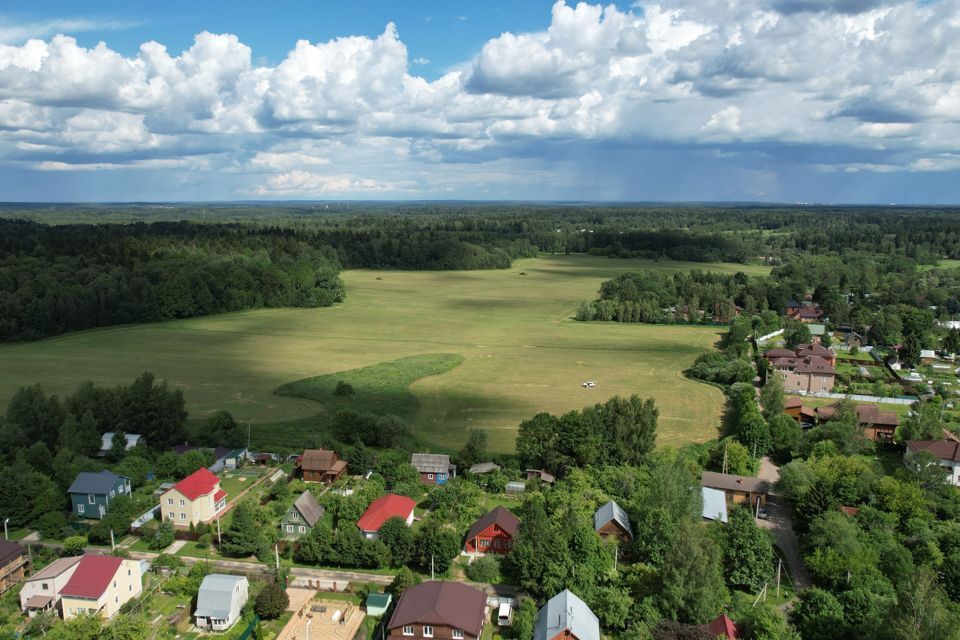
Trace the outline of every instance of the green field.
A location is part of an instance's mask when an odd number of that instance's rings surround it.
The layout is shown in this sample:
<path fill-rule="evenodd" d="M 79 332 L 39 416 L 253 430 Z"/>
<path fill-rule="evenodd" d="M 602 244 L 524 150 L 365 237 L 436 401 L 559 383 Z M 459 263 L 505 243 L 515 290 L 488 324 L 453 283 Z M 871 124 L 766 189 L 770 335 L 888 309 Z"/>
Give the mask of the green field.
<path fill-rule="evenodd" d="M 660 443 L 677 444 L 715 437 L 722 403 L 720 390 L 685 379 L 680 372 L 718 340 L 718 328 L 575 322 L 570 318 L 580 301 L 594 298 L 601 282 L 623 271 L 641 269 L 766 273 L 765 267 L 614 259 L 580 256 L 552 256 L 516 261 L 510 270 L 461 272 L 348 271 L 344 273 L 347 301 L 332 308 L 259 310 L 170 322 L 87 331 L 33 343 L 0 346 L 0 407 L 20 386 L 40 382 L 49 392 L 70 393 L 83 379 L 109 385 L 127 383 L 146 370 L 183 390 L 192 418 L 217 409 L 228 409 L 240 420 L 253 422 L 254 442 L 284 443 L 294 449 L 318 413 L 323 413 L 333 383 L 349 374 L 371 382 L 381 378 L 382 368 L 363 374 L 355 371 L 413 356 L 429 355 L 443 361 L 389 380 L 393 392 L 406 383 L 414 401 L 409 416 L 419 439 L 437 449 L 457 447 L 470 427 L 489 429 L 491 449 L 511 451 L 517 423 L 539 411 L 561 412 L 631 393 L 654 397 L 660 409 Z M 311 396 L 304 381 L 293 386 L 299 398 L 273 393 L 286 384 L 325 375 Z M 597 388 L 581 388 L 584 380 L 597 380 Z M 410 408 L 409 399 L 385 399 Z"/>

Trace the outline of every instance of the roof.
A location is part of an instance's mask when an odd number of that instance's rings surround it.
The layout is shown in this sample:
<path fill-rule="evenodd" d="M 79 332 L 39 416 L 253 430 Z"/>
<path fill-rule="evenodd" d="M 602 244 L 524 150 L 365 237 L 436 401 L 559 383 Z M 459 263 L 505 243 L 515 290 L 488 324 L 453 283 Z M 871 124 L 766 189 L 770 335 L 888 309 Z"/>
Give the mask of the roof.
<path fill-rule="evenodd" d="M 800 356 L 816 355 L 825 358 L 832 358 L 836 356 L 835 352 L 825 347 L 818 343 L 811 344 L 803 344 L 797 345 L 796 353 Z"/>
<path fill-rule="evenodd" d="M 533 636 L 534 640 L 550 640 L 568 630 L 579 640 L 600 640 L 600 631 L 598 618 L 582 600 L 569 590 L 565 590 L 550 599 L 538 612 Z"/>
<path fill-rule="evenodd" d="M 374 592 L 368 594 L 365 602 L 368 607 L 375 607 L 384 608 L 388 606 L 392 599 L 392 595 L 387 593 L 378 593 Z"/>
<path fill-rule="evenodd" d="M 201 468 L 175 484 L 173 489 L 188 499 L 193 501 L 202 496 L 207 495 L 214 491 L 221 480 L 206 468 Z"/>
<path fill-rule="evenodd" d="M 303 518 L 311 527 L 315 525 L 318 520 L 323 516 L 324 510 L 313 495 L 309 490 L 305 490 L 294 502 L 294 506 Z"/>
<path fill-rule="evenodd" d="M 5 540 L 0 540 L 0 567 L 5 566 L 14 561 L 25 553 L 25 549 L 15 542 L 3 539 Z"/>
<path fill-rule="evenodd" d="M 798 362 L 796 370 L 799 373 L 821 373 L 835 375 L 835 370 L 828 360 L 818 356 L 812 356 L 807 356 Z"/>
<path fill-rule="evenodd" d="M 35 595 L 31 595 L 27 600 L 25 604 L 25 608 L 30 609 L 42 609 L 53 600 L 53 596 Z"/>
<path fill-rule="evenodd" d="M 123 561 L 120 557 L 105 555 L 83 555 L 75 571 L 61 591 L 61 595 L 65 597 L 73 597 L 97 600 L 102 596 L 110 584 Z"/>
<path fill-rule="evenodd" d="M 551 484 L 555 482 L 555 476 L 547 471 L 540 469 L 528 469 L 524 471 L 527 474 L 528 478 L 533 476 L 537 477 L 542 481 Z"/>
<path fill-rule="evenodd" d="M 816 323 L 811 323 L 807 326 L 812 336 L 823 336 L 826 332 L 826 327 L 824 324 Z"/>
<path fill-rule="evenodd" d="M 363 531 L 378 531 L 385 522 L 392 517 L 399 517 L 406 520 L 413 511 L 416 503 L 411 498 L 394 494 L 388 494 L 378 498 L 372 502 L 357 522 L 357 526 Z"/>
<path fill-rule="evenodd" d="M 936 354 L 934 350 L 926 349 L 922 349 L 920 352 L 920 358 L 936 359 Z"/>
<path fill-rule="evenodd" d="M 492 525 L 496 524 L 511 536 L 515 536 L 518 530 L 520 522 L 518 518 L 511 512 L 502 506 L 498 506 L 493 509 L 475 521 L 467 533 L 466 539 L 470 540 L 474 538 Z"/>
<path fill-rule="evenodd" d="M 884 426 L 888 426 L 895 427 L 899 425 L 899 418 L 895 412 L 887 411 L 883 411 L 875 405 L 857 404 L 855 407 L 858 423 L 863 425 Z M 824 407 L 820 407 L 816 409 L 817 416 L 820 420 L 829 421 L 835 416 L 837 405 L 836 404 Z"/>
<path fill-rule="evenodd" d="M 484 462 L 478 463 L 470 467 L 469 472 L 473 474 L 483 474 L 498 471 L 502 468 L 500 466 L 492 462 Z"/>
<path fill-rule="evenodd" d="M 907 441 L 906 445 L 909 450 L 913 452 L 926 451 L 930 453 L 938 459 L 960 462 L 960 442 L 949 439 L 942 439 L 933 441 L 927 440 L 913 440 Z"/>
<path fill-rule="evenodd" d="M 803 406 L 803 399 L 798 397 L 788 397 L 784 403 L 784 408 L 787 409 L 801 407 Z"/>
<path fill-rule="evenodd" d="M 232 607 L 234 590 L 239 583 L 247 581 L 246 577 L 220 574 L 209 574 L 203 579 L 197 597 L 197 607 L 193 615 L 201 617 L 212 617 L 224 619 L 229 619 Z"/>
<path fill-rule="evenodd" d="M 88 472 L 80 472 L 69 488 L 67 493 L 95 494 L 104 495 L 108 494 L 116 485 L 122 477 L 108 470 L 103 470 L 98 473 Z"/>
<path fill-rule="evenodd" d="M 106 451 L 112 449 L 113 443 L 114 432 L 106 432 L 102 435 L 101 450 Z M 124 434 L 126 439 L 126 449 L 130 449 L 136 446 L 142 437 L 140 434 Z"/>
<path fill-rule="evenodd" d="M 725 614 L 721 615 L 706 625 L 706 628 L 710 633 L 728 640 L 737 640 L 739 637 L 739 631 L 735 623 Z"/>
<path fill-rule="evenodd" d="M 412 453 L 411 458 L 411 464 L 421 473 L 437 473 L 444 474 L 449 472 L 451 464 L 449 456 L 445 454 Z"/>
<path fill-rule="evenodd" d="M 405 589 L 401 595 L 387 628 L 392 629 L 413 624 L 425 624 L 455 628 L 473 636 L 480 636 L 485 618 L 487 597 L 484 592 L 464 584 L 455 582 L 428 581 Z"/>
<path fill-rule="evenodd" d="M 724 523 L 728 521 L 728 516 L 725 491 L 708 487 L 702 487 L 702 496 L 703 500 L 702 513 L 702 518 L 710 520 L 718 520 Z"/>
<path fill-rule="evenodd" d="M 632 539 L 633 535 L 628 515 L 615 501 L 611 500 L 595 511 L 594 517 L 595 531 L 599 531 L 604 526 L 612 521 L 616 522 Z"/>
<path fill-rule="evenodd" d="M 339 457 L 335 451 L 322 449 L 306 449 L 303 454 L 301 461 L 301 468 L 305 470 L 312 471 L 327 472 L 332 470 Z"/>
<path fill-rule="evenodd" d="M 757 478 L 706 471 L 703 471 L 701 485 L 705 487 L 727 491 L 731 490 L 736 491 L 745 491 L 753 493 L 768 493 L 770 488 L 768 481 Z"/>
<path fill-rule="evenodd" d="M 785 357 L 786 358 L 793 358 L 796 354 L 792 350 L 780 348 L 775 348 L 767 351 L 762 355 L 769 359 Z"/>
<path fill-rule="evenodd" d="M 54 578 L 60 575 L 81 561 L 81 557 L 77 556 L 67 557 L 58 559 L 53 562 L 40 571 L 29 577 L 27 581 L 41 580 Z"/>

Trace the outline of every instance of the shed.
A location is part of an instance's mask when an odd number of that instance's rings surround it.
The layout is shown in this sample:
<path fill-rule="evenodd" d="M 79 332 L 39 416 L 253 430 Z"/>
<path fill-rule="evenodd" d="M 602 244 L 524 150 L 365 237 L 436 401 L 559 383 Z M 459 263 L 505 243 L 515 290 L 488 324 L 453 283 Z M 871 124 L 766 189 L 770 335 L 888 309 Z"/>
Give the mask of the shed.
<path fill-rule="evenodd" d="M 387 593 L 369 593 L 366 599 L 365 605 L 367 615 L 375 617 L 379 617 L 384 615 L 392 602 L 392 595 Z"/>
<path fill-rule="evenodd" d="M 506 484 L 505 491 L 508 494 L 515 494 L 524 493 L 526 489 L 526 486 L 525 482 L 519 481 L 511 481 Z"/>

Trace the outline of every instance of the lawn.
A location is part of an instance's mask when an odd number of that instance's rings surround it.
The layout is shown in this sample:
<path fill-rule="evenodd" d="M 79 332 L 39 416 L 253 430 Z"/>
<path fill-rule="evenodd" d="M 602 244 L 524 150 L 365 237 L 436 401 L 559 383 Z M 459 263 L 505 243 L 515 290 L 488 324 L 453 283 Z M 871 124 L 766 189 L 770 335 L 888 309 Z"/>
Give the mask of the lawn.
<path fill-rule="evenodd" d="M 177 321 L 85 331 L 38 342 L 0 346 L 0 407 L 24 384 L 41 383 L 47 391 L 67 395 L 86 379 L 105 385 L 127 384 L 146 369 L 184 392 L 192 418 L 220 409 L 230 410 L 240 421 L 253 421 L 253 447 L 270 444 L 300 447 L 304 430 L 321 430 L 315 418 L 337 405 L 326 403 L 326 384 L 339 376 L 324 377 L 316 400 L 274 393 L 287 384 L 346 371 L 359 376 L 359 370 L 413 356 L 450 354 L 463 362 L 444 372 L 415 378 L 407 387 L 414 401 L 410 414 L 416 436 L 437 450 L 458 448 L 470 427 L 487 429 L 492 450 L 510 452 L 518 423 L 540 411 L 565 412 L 618 395 L 638 394 L 656 399 L 660 412 L 660 443 L 676 445 L 715 437 L 723 398 L 718 389 L 685 379 L 681 371 L 717 342 L 719 327 L 629 325 L 575 322 L 570 318 L 581 301 L 594 298 L 601 282 L 625 270 L 650 269 L 669 272 L 693 269 L 760 274 L 767 270 L 756 266 L 614 259 L 583 256 L 552 256 L 516 261 L 510 270 L 455 272 L 347 271 L 342 275 L 347 287 L 347 301 L 332 308 L 259 310 Z M 595 379 L 598 387 L 584 390 L 580 382 Z"/>

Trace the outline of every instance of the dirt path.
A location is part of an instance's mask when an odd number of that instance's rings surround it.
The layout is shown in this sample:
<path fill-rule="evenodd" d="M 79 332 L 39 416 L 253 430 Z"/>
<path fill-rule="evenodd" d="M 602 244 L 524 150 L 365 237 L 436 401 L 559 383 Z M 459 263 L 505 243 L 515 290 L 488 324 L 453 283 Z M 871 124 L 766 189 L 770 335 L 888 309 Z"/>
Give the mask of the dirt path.
<path fill-rule="evenodd" d="M 760 478 L 769 481 L 771 485 L 771 493 L 767 503 L 768 519 L 758 521 L 760 526 L 771 531 L 786 563 L 793 581 L 793 586 L 795 591 L 806 589 L 812 585 L 808 570 L 803 562 L 798 541 L 793 528 L 790 509 L 786 503 L 776 495 L 775 483 L 779 480 L 779 468 L 770 458 L 765 456 L 761 461 Z"/>

